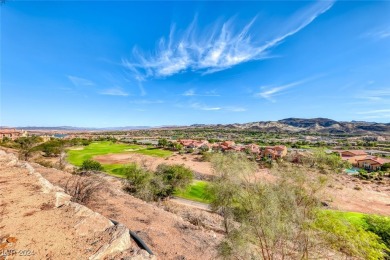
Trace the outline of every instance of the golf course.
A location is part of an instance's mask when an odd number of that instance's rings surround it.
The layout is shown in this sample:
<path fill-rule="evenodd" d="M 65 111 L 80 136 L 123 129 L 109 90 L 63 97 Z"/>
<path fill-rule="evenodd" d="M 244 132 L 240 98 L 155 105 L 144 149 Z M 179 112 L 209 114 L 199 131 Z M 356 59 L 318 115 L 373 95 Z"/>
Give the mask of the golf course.
<path fill-rule="evenodd" d="M 166 158 L 172 155 L 172 152 L 170 151 L 159 149 L 152 146 L 148 146 L 132 144 L 115 143 L 108 141 L 102 141 L 98 142 L 94 142 L 84 147 L 78 147 L 72 148 L 68 150 L 67 155 L 68 162 L 76 166 L 81 166 L 84 160 L 93 159 L 95 156 L 111 154 L 134 153 L 156 157 Z M 123 177 L 121 169 L 125 166 L 122 164 L 102 164 L 105 171 L 109 174 L 119 177 Z"/>

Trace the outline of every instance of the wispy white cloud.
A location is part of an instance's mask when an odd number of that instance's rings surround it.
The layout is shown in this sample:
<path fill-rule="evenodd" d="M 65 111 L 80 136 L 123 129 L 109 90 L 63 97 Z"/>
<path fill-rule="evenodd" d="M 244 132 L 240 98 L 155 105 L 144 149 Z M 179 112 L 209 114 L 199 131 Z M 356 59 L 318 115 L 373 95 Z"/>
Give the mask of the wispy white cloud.
<path fill-rule="evenodd" d="M 211 111 L 220 111 L 239 112 L 243 112 L 247 111 L 247 109 L 242 107 L 232 106 L 214 106 L 206 105 L 202 103 L 200 103 L 194 102 L 196 103 L 191 103 L 189 107 L 196 110 Z"/>
<path fill-rule="evenodd" d="M 162 100 L 152 100 L 144 99 L 141 99 L 137 100 L 130 100 L 129 103 L 136 104 L 161 104 L 166 102 Z"/>
<path fill-rule="evenodd" d="M 140 82 L 148 78 L 161 77 L 167 77 L 185 71 L 198 71 L 202 73 L 212 73 L 218 71 L 227 69 L 239 64 L 253 60 L 259 60 L 271 57 L 270 52 L 271 48 L 279 44 L 288 37 L 293 35 L 303 29 L 313 21 L 320 15 L 330 9 L 334 2 L 332 1 L 317 1 L 305 9 L 298 12 L 283 24 L 277 26 L 282 32 L 277 36 L 261 42 L 255 37 L 261 33 L 253 28 L 256 18 L 253 19 L 240 29 L 238 31 L 234 25 L 233 18 L 222 24 L 215 24 L 209 27 L 211 30 L 198 31 L 196 27 L 196 18 L 191 24 L 183 33 L 177 33 L 175 25 L 171 27 L 170 33 L 168 38 L 161 38 L 155 51 L 147 53 L 141 51 L 135 47 L 133 49 L 133 54 L 131 59 L 123 59 L 122 64 L 133 73 L 134 77 Z"/>
<path fill-rule="evenodd" d="M 367 37 L 377 39 L 375 40 L 380 40 L 385 39 L 390 37 L 390 25 L 388 28 L 382 29 L 377 29 L 364 34 L 363 33 L 363 37 Z"/>
<path fill-rule="evenodd" d="M 222 109 L 221 107 L 213 106 L 209 106 L 199 103 L 193 103 L 189 106 L 192 108 L 197 110 L 212 111 L 217 111 Z"/>
<path fill-rule="evenodd" d="M 84 78 L 73 76 L 67 75 L 69 76 L 67 76 L 70 81 L 76 86 L 93 86 L 96 84 L 92 81 Z"/>
<path fill-rule="evenodd" d="M 194 89 L 190 89 L 186 91 L 182 94 L 180 95 L 185 96 L 189 96 L 187 97 L 196 96 L 212 97 L 216 97 L 221 96 L 214 91 L 208 91 L 202 94 L 196 93 Z"/>
<path fill-rule="evenodd" d="M 301 85 L 307 82 L 313 78 L 309 78 L 311 79 L 306 79 L 298 81 L 283 85 L 279 86 L 264 86 L 260 88 L 264 89 L 260 92 L 255 94 L 254 96 L 266 99 L 272 102 L 276 102 L 276 100 L 274 98 L 275 96 L 280 95 L 285 93 L 285 89 L 286 90 L 295 86 Z"/>
<path fill-rule="evenodd" d="M 357 112 L 357 114 L 376 114 L 389 113 L 390 115 L 390 109 L 380 109 L 378 110 L 373 110 L 365 111 Z"/>
<path fill-rule="evenodd" d="M 195 96 L 196 95 L 194 90 L 192 89 L 186 91 L 181 95 L 186 96 Z"/>
<path fill-rule="evenodd" d="M 103 95 L 120 96 L 128 96 L 129 94 L 120 88 L 118 87 L 113 87 L 115 88 L 111 88 L 103 90 L 100 92 L 98 93 Z"/>
<path fill-rule="evenodd" d="M 360 99 L 365 101 L 367 103 L 386 103 L 390 102 L 390 88 L 381 88 L 379 89 L 367 89 L 359 91 L 355 96 L 356 99 Z"/>

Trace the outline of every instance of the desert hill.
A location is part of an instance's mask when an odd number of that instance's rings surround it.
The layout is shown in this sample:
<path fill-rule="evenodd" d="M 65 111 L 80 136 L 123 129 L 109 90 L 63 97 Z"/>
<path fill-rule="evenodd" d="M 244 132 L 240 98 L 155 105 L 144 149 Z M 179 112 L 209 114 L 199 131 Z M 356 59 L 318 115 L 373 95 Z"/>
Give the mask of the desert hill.
<path fill-rule="evenodd" d="M 273 132 L 280 133 L 294 133 L 298 132 L 328 134 L 340 134 L 345 133 L 367 135 L 372 134 L 376 135 L 381 134 L 390 134 L 390 123 L 381 123 L 358 121 L 345 122 L 324 118 L 314 118 L 310 119 L 296 118 L 288 118 L 276 121 L 262 121 L 246 123 L 206 125 L 192 125 L 193 128 L 214 128 L 231 129 L 252 130 Z"/>

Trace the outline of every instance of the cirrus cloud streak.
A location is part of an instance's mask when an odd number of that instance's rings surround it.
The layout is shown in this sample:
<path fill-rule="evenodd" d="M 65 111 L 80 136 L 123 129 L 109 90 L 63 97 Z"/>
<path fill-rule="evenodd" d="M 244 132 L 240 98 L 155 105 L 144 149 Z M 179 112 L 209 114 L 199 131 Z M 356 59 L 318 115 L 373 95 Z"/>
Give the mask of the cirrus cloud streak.
<path fill-rule="evenodd" d="M 166 77 L 186 71 L 193 71 L 206 74 L 227 69 L 242 63 L 254 60 L 266 59 L 271 57 L 270 52 L 272 47 L 276 46 L 288 37 L 293 35 L 303 29 L 313 21 L 320 15 L 324 13 L 332 7 L 334 1 L 318 1 L 295 14 L 283 24 L 278 25 L 278 29 L 282 28 L 280 34 L 261 41 L 255 37 L 259 32 L 261 28 L 257 28 L 256 23 L 256 17 L 241 28 L 237 29 L 233 18 L 221 24 L 216 23 L 209 27 L 211 30 L 200 31 L 196 28 L 196 18 L 185 31 L 181 33 L 177 32 L 175 25 L 171 26 L 169 37 L 159 39 L 156 50 L 148 52 L 144 52 L 134 46 L 131 59 L 122 59 L 122 65 L 132 72 L 136 80 L 142 81 L 148 78 L 155 78 Z"/>

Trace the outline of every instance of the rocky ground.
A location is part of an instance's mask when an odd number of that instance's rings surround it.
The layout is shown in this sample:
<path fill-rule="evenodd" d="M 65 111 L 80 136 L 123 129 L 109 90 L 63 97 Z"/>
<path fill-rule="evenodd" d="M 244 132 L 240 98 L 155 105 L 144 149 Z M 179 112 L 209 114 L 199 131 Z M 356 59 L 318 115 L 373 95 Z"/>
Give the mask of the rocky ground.
<path fill-rule="evenodd" d="M 125 256 L 137 259 L 146 259 L 154 258 L 141 249 L 131 240 L 128 229 L 121 224 L 115 225 L 106 217 L 82 205 L 71 201 L 71 197 L 63 192 L 61 188 L 54 186 L 44 178 L 33 168 L 27 163 L 20 161 L 13 155 L 0 151 L 0 259 L 19 259 L 28 257 L 24 259 L 120 259 Z"/>
<path fill-rule="evenodd" d="M 390 216 L 390 178 L 387 177 L 380 181 L 372 180 L 361 180 L 356 177 L 347 175 L 338 174 L 333 176 L 331 181 L 325 189 L 325 194 L 327 194 L 328 201 L 331 207 L 338 210 L 358 212 L 372 214 L 378 214 L 386 216 Z"/>
<path fill-rule="evenodd" d="M 108 218 L 118 221 L 139 235 L 159 259 L 216 259 L 216 246 L 222 237 L 222 233 L 220 216 L 200 210 L 179 205 L 172 202 L 166 202 L 151 204 L 138 199 L 122 191 L 122 182 L 117 178 L 101 174 L 93 177 L 94 182 L 105 183 L 98 188 L 92 199 L 85 203 L 88 207 Z M 47 168 L 31 162 L 32 167 L 52 183 L 61 187 L 65 187 L 68 182 L 69 178 L 73 178 L 72 174 L 51 168 Z"/>

